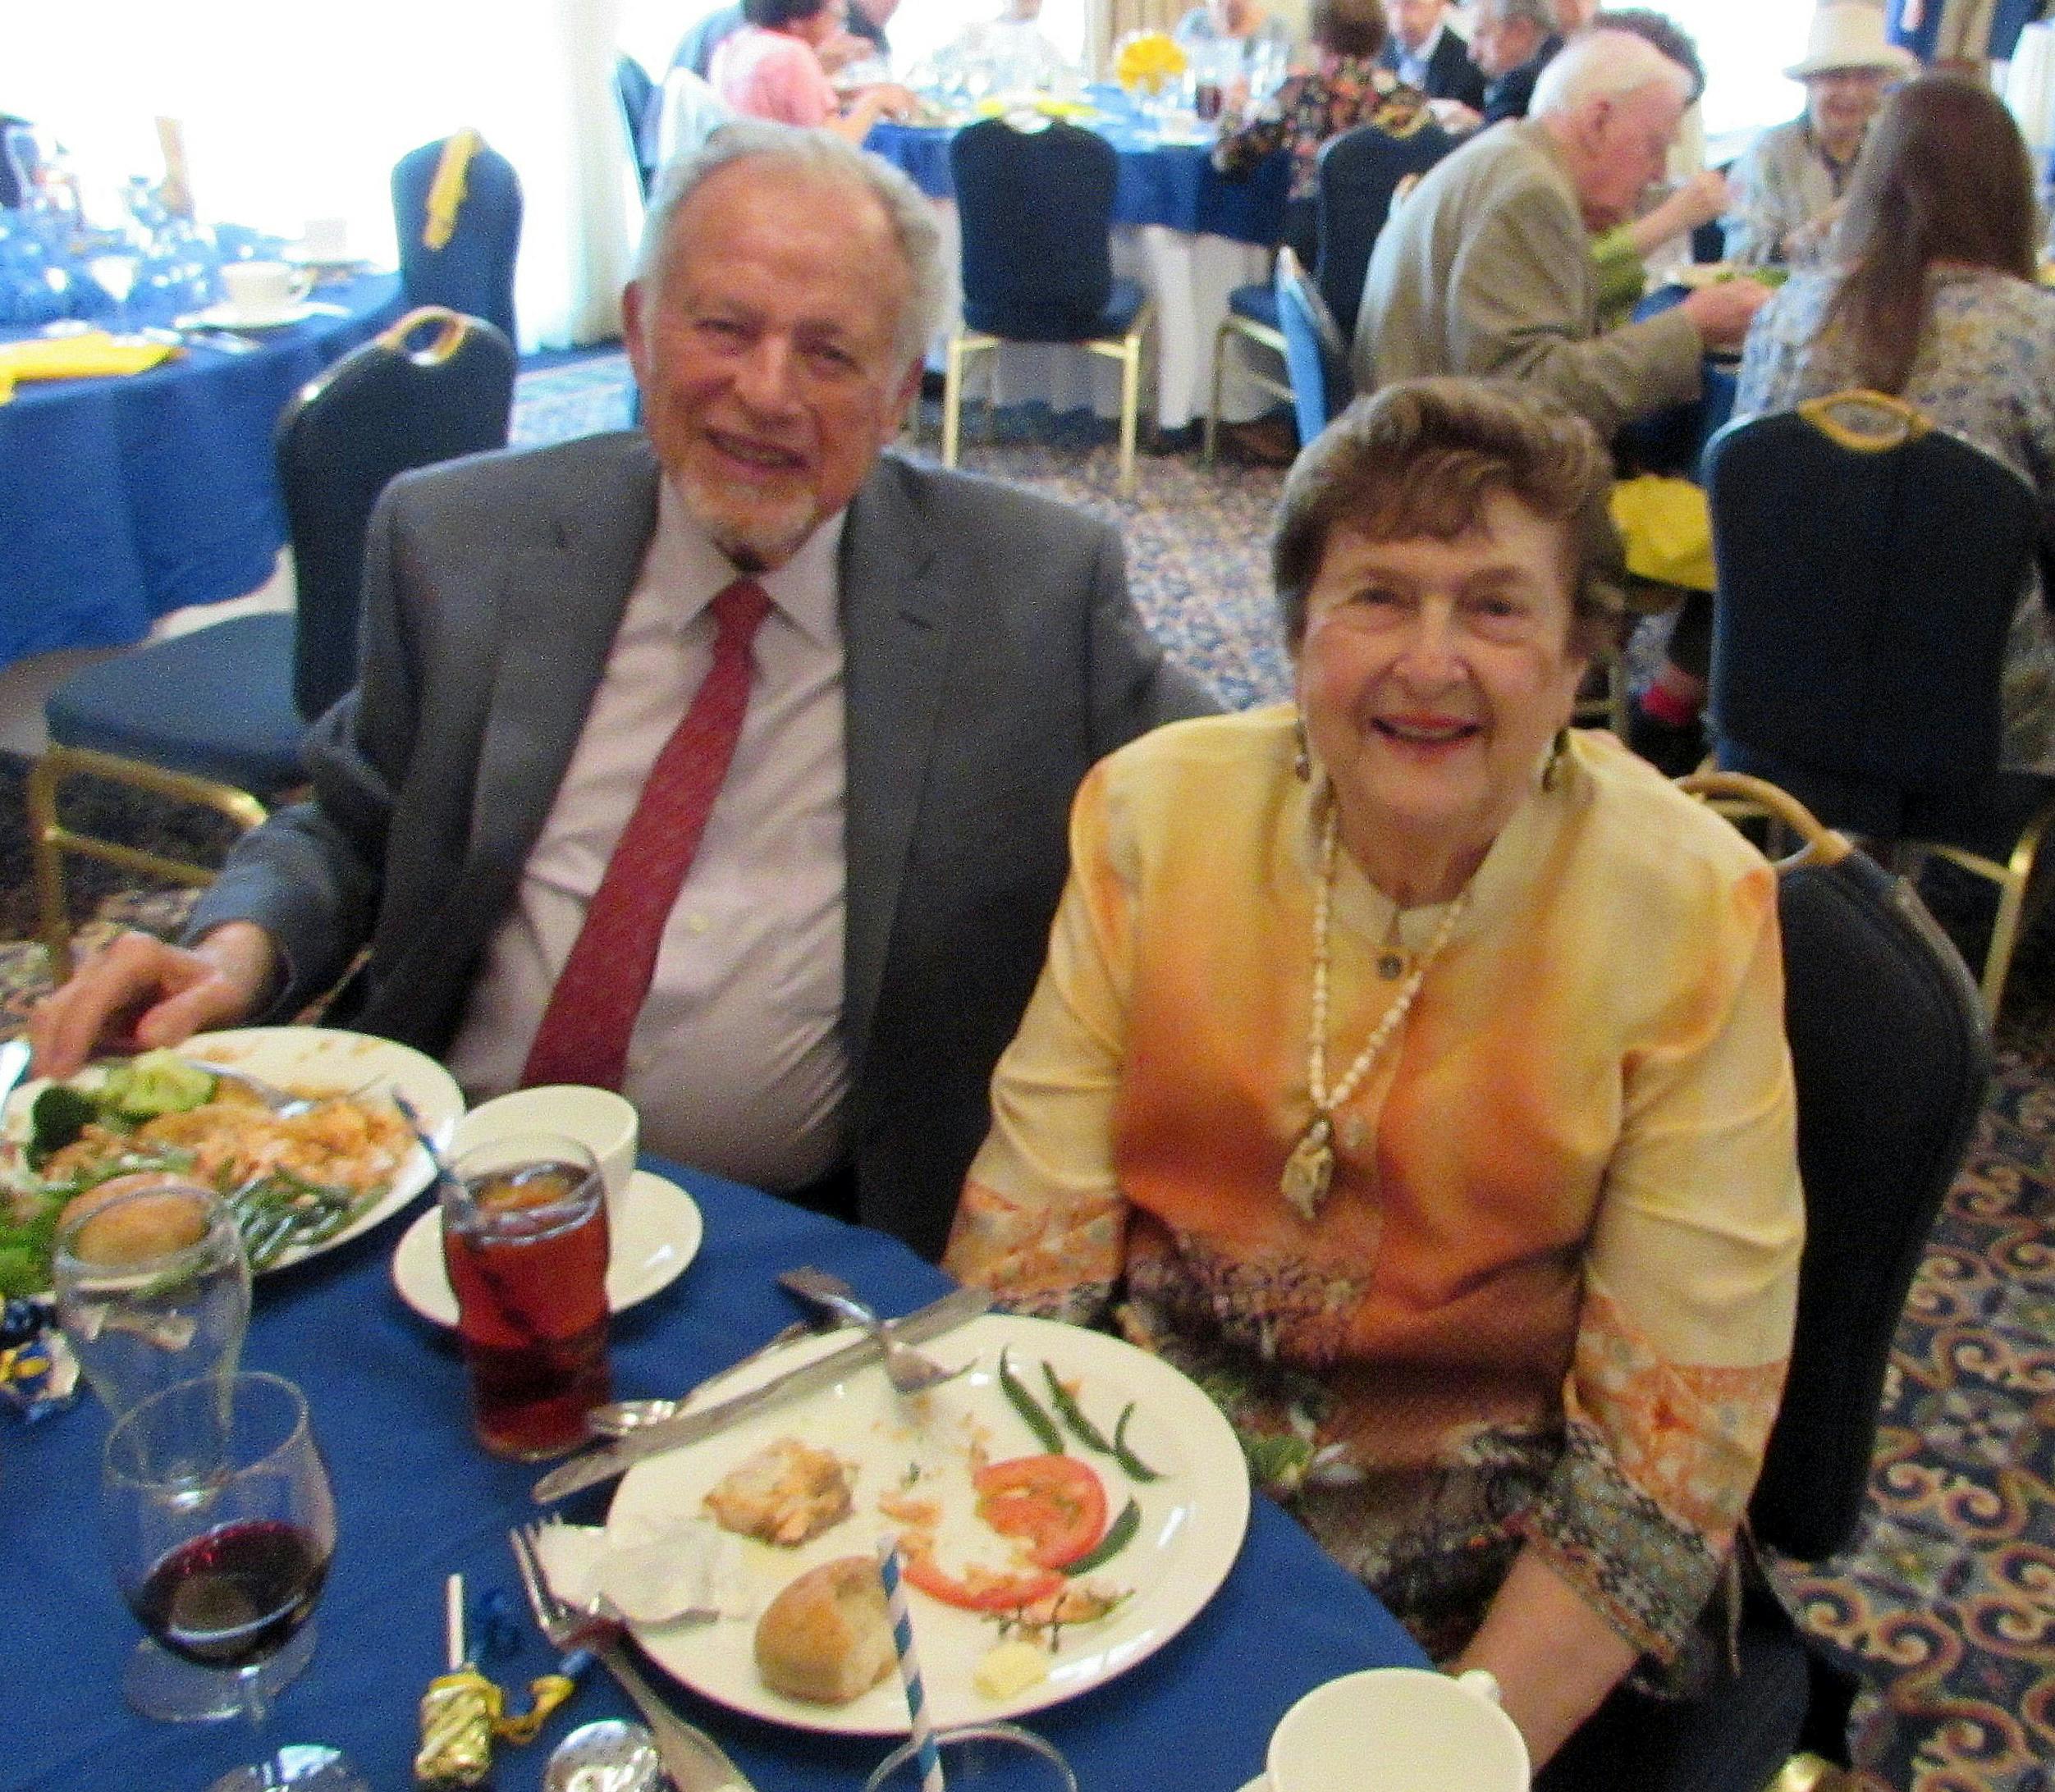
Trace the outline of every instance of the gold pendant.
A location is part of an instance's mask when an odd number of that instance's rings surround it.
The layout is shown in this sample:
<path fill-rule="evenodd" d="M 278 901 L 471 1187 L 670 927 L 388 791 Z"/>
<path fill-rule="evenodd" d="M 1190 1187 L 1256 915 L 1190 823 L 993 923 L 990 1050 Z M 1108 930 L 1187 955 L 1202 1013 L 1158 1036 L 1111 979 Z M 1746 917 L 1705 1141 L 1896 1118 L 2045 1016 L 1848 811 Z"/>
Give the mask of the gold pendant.
<path fill-rule="evenodd" d="M 1287 1158 L 1280 1178 L 1280 1191 L 1288 1205 L 1309 1223 L 1315 1220 L 1330 1189 L 1334 1166 L 1331 1124 L 1326 1115 L 1316 1113 Z"/>

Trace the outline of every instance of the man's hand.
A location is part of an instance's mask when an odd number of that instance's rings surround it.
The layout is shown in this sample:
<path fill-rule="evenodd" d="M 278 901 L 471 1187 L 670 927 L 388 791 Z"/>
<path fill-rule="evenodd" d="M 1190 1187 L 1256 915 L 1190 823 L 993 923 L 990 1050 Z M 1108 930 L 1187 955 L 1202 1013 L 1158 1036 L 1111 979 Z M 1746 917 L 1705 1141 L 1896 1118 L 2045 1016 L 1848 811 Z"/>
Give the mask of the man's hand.
<path fill-rule="evenodd" d="M 240 1022 L 255 1011 L 277 971 L 277 952 L 268 934 L 253 923 L 236 921 L 212 930 L 195 949 L 178 948 L 142 932 L 127 932 L 86 960 L 65 984 L 35 1007 L 28 1023 L 36 1074 L 62 1078 L 77 1071 L 98 1045 L 151 1049 L 173 1045 L 199 1031 Z"/>
<path fill-rule="evenodd" d="M 1737 279 L 1701 288 L 1687 295 L 1678 307 L 1692 322 L 1708 350 L 1739 350 L 1755 316 L 1772 295 L 1769 289 L 1752 280 Z"/>
<path fill-rule="evenodd" d="M 1477 129 L 1483 122 L 1482 114 L 1460 101 L 1449 98 L 1430 98 L 1429 109 L 1443 129 L 1452 135 L 1465 135 Z"/>

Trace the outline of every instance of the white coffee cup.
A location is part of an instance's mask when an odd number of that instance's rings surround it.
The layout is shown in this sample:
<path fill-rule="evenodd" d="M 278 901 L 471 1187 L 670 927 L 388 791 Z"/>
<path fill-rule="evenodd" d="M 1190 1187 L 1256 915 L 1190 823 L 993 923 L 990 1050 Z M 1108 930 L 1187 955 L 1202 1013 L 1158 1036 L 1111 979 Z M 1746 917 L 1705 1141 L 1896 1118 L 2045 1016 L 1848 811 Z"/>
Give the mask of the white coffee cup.
<path fill-rule="evenodd" d="M 1474 1669 L 1456 1677 L 1426 1669 L 1384 1668 L 1347 1674 L 1314 1689 L 1288 1709 L 1273 1732 L 1266 1757 L 1268 1792 L 1523 1792 L 1531 1785 L 1530 1759 L 1520 1730 L 1500 1707 L 1498 1683 L 1488 1671 Z"/>
<path fill-rule="evenodd" d="M 305 299 L 313 285 L 312 273 L 281 261 L 254 260 L 224 262 L 220 269 L 220 277 L 231 310 L 248 319 L 257 322 L 277 318 Z"/>
<path fill-rule="evenodd" d="M 519 1090 L 486 1101 L 462 1116 L 455 1130 L 451 1157 L 503 1136 L 535 1131 L 555 1133 L 577 1140 L 592 1151 L 604 1183 L 610 1208 L 619 1204 L 635 1168 L 639 1122 L 634 1104 L 616 1092 L 595 1087 L 557 1084 Z"/>
<path fill-rule="evenodd" d="M 307 218 L 304 229 L 302 249 L 306 258 L 312 262 L 341 262 L 347 258 L 348 220 L 339 216 Z"/>

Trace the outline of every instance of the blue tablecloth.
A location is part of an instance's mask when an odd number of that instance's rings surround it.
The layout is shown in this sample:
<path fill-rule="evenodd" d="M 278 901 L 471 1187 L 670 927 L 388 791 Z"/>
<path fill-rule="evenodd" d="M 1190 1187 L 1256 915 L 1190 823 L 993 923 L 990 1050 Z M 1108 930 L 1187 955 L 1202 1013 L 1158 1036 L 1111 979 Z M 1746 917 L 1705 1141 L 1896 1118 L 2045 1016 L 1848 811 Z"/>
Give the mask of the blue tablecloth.
<path fill-rule="evenodd" d="M 1116 224 L 1163 226 L 1188 234 L 1209 234 L 1269 247 L 1279 241 L 1288 174 L 1288 159 L 1280 153 L 1268 158 L 1244 180 L 1227 181 L 1211 167 L 1209 145 L 1163 141 L 1155 124 L 1137 114 L 1118 89 L 1093 89 L 1091 98 L 1101 108 L 1099 116 L 1080 121 L 1111 141 L 1120 155 L 1112 217 Z M 954 198 L 948 153 L 952 130 L 881 122 L 872 129 L 865 145 L 901 168 L 933 199 Z"/>
<path fill-rule="evenodd" d="M 471 1593 L 514 1585 L 504 1532 L 529 1515 L 535 1470 L 488 1458 L 469 1438 L 465 1375 L 451 1338 L 412 1315 L 390 1288 L 386 1267 L 400 1228 L 392 1226 L 261 1283 L 244 1362 L 300 1382 L 336 1487 L 341 1541 L 318 1617 L 320 1641 L 310 1670 L 281 1697 L 268 1732 L 272 1742 L 323 1741 L 346 1749 L 379 1792 L 408 1787 L 419 1697 L 442 1663 L 442 1579 L 461 1570 Z M 98 1454 L 107 1420 L 91 1400 L 28 1429 L 0 1417 L 0 1785 L 25 1792 L 195 1792 L 252 1753 L 245 1726 L 170 1726 L 134 1718 L 120 1703 L 117 1675 L 139 1630 L 117 1595 L 97 1523 Z M 1218 1594 L 1186 1630 L 1126 1675 L 1029 1720 L 1071 1757 L 1083 1792 L 1137 1792 L 1174 1781 L 1189 1792 L 1233 1792 L 1260 1770 L 1269 1730 L 1298 1696 L 1328 1677 L 1367 1666 L 1421 1662 L 1419 1651 L 1371 1595 L 1327 1559 L 1281 1509 L 1259 1497 L 1239 1561 Z M 619 1393 L 675 1393 L 762 1342 L 793 1315 L 771 1280 L 776 1271 L 808 1260 L 840 1272 L 890 1314 L 905 1311 L 945 1289 L 946 1278 L 895 1241 L 706 1177 L 684 1176 L 706 1215 L 703 1253 L 677 1283 L 616 1322 L 614 1363 Z M 678 1689 L 678 1708 L 717 1735 L 762 1792 L 850 1792 L 886 1750 L 879 1739 L 823 1738 L 744 1718 Z M 578 1722 L 632 1712 L 596 1668 L 533 1748 L 503 1750 L 492 1783 L 503 1792 L 535 1788 L 547 1747 Z M 501 1682 L 524 1686 L 551 1658 L 523 1623 L 523 1653 L 486 1664 Z M 566 1507 L 567 1516 L 596 1523 L 607 1494 L 594 1489 Z"/>
<path fill-rule="evenodd" d="M 203 345 L 150 373 L 119 378 L 23 383 L 0 411 L 0 666 L 53 648 L 124 646 L 142 639 L 157 618 L 184 606 L 217 601 L 252 590 L 269 578 L 286 534 L 272 458 L 273 426 L 291 395 L 342 354 L 400 314 L 397 279 L 378 276 L 317 288 L 316 299 L 341 309 L 259 336 L 256 351 L 236 354 Z M 0 341 L 27 333 L 0 330 Z"/>

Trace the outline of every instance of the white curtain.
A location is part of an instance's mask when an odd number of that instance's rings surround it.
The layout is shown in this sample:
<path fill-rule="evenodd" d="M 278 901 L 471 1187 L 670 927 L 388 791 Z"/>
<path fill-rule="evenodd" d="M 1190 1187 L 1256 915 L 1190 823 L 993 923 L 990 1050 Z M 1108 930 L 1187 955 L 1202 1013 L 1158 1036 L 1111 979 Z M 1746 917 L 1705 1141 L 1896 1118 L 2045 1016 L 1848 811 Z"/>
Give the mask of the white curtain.
<path fill-rule="evenodd" d="M 470 124 L 515 165 L 526 202 L 516 291 L 524 348 L 595 341 L 618 331 L 618 297 L 640 221 L 633 172 L 611 80 L 620 0 L 356 0 L 347 8 L 314 8 L 266 0 L 197 0 L 174 7 L 157 0 L 102 0 L 90 8 L 11 7 L 2 107 L 34 119 L 67 149 L 91 203 L 104 207 L 122 176 L 162 173 L 152 121 L 162 115 L 183 120 L 196 203 L 203 219 L 248 223 L 296 237 L 309 217 L 346 217 L 352 249 L 389 262 L 395 253 L 388 183 L 391 165 L 407 150 Z"/>

